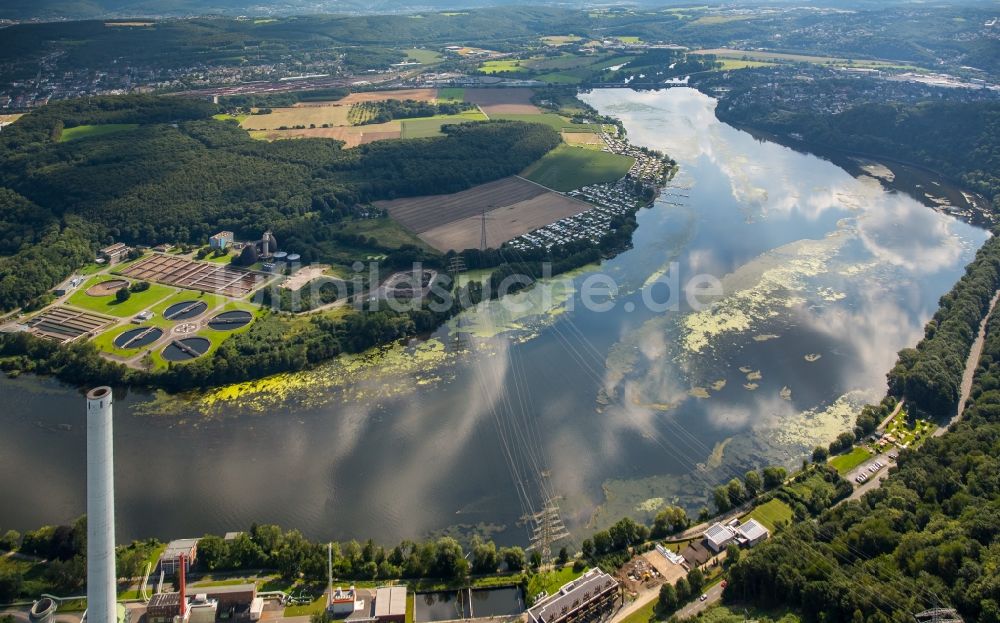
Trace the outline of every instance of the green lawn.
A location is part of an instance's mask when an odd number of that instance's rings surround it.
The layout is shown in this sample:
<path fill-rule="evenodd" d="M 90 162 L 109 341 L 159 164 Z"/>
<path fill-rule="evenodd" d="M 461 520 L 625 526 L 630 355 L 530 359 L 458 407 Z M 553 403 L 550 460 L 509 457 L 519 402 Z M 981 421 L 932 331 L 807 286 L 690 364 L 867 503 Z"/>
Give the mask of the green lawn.
<path fill-rule="evenodd" d="M 850 452 L 832 457 L 828 463 L 835 468 L 840 474 L 845 474 L 872 457 L 873 455 L 867 448 L 859 446 L 853 448 Z"/>
<path fill-rule="evenodd" d="M 747 519 L 755 519 L 766 527 L 773 534 L 778 523 L 790 523 L 794 515 L 792 510 L 784 501 L 777 499 L 773 499 L 768 502 L 753 509 L 749 514 L 744 517 Z"/>
<path fill-rule="evenodd" d="M 432 50 L 414 48 L 406 50 L 407 58 L 423 64 L 432 64 L 440 61 L 442 57 L 439 52 Z"/>
<path fill-rule="evenodd" d="M 150 288 L 144 291 L 132 293 L 129 299 L 121 303 L 116 302 L 115 294 L 99 297 L 87 295 L 86 291 L 89 287 L 98 283 L 116 279 L 107 275 L 98 275 L 90 279 L 80 286 L 68 299 L 67 303 L 75 307 L 122 318 L 129 317 L 153 305 L 177 290 L 174 288 L 150 282 Z"/>
<path fill-rule="evenodd" d="M 624 177 L 634 162 L 632 158 L 606 152 L 587 149 L 561 144 L 522 172 L 522 176 L 546 187 L 563 192 L 576 189 L 590 184 L 612 182 Z"/>
<path fill-rule="evenodd" d="M 894 437 L 897 445 L 909 448 L 919 447 L 936 429 L 936 425 L 928 420 L 920 419 L 911 422 L 904 406 L 886 427 L 885 433 Z"/>
<path fill-rule="evenodd" d="M 785 609 L 773 610 L 761 610 L 750 606 L 736 605 L 726 606 L 719 604 L 710 607 L 698 616 L 699 623 L 744 623 L 748 620 L 766 620 L 778 623 L 800 623 L 801 619 L 794 613 Z"/>
<path fill-rule="evenodd" d="M 655 610 L 657 603 L 657 599 L 652 599 L 650 602 L 621 621 L 620 623 L 648 623 L 654 619 Z"/>
<path fill-rule="evenodd" d="M 775 65 L 775 63 L 761 61 L 737 59 L 720 59 L 716 61 L 722 65 L 717 70 L 724 71 L 751 68 L 766 67 Z"/>
<path fill-rule="evenodd" d="M 284 610 L 283 615 L 285 618 L 299 616 L 308 616 L 313 614 L 322 612 L 326 604 L 323 594 L 320 594 L 314 601 L 307 605 L 303 605 L 287 606 Z"/>
<path fill-rule="evenodd" d="M 226 113 L 218 113 L 220 114 L 213 115 L 213 119 L 220 120 L 220 121 L 233 120 L 240 124 L 251 116 L 248 114 L 234 115 Z"/>
<path fill-rule="evenodd" d="M 575 572 L 571 563 L 560 569 L 533 575 L 528 582 L 527 591 L 528 595 L 533 597 L 543 591 L 550 595 L 554 593 L 565 584 L 581 576 L 583 572 Z"/>
<path fill-rule="evenodd" d="M 443 135 L 440 130 L 443 125 L 487 120 L 487 116 L 477 110 L 453 115 L 440 115 L 432 117 L 401 120 L 401 138 L 405 139 L 434 137 Z"/>
<path fill-rule="evenodd" d="M 138 124 L 102 124 L 100 125 L 82 125 L 64 129 L 60 136 L 60 142 L 65 142 L 89 137 L 106 135 L 131 130 L 139 127 Z"/>
<path fill-rule="evenodd" d="M 465 101 L 465 89 L 461 87 L 448 87 L 439 89 L 438 94 L 438 101 L 454 101 L 461 102 Z"/>

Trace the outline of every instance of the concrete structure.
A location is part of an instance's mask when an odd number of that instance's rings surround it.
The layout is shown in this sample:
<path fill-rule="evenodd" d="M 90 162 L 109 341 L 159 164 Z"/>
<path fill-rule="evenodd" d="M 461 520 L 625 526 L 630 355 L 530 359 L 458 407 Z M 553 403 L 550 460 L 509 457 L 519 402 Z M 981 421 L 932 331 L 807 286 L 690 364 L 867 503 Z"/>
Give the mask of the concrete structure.
<path fill-rule="evenodd" d="M 580 578 L 566 584 L 556 593 L 541 600 L 528 610 L 529 618 L 532 623 L 572 623 L 576 621 L 595 619 L 600 613 L 610 610 L 618 599 L 618 581 L 598 568 L 587 570 Z"/>
<path fill-rule="evenodd" d="M 720 523 L 715 523 L 707 529 L 703 536 L 705 543 L 713 552 L 718 553 L 722 551 L 727 545 L 735 539 L 735 530 L 729 526 L 724 525 Z"/>
<path fill-rule="evenodd" d="M 672 564 L 679 565 L 684 562 L 683 556 L 668 549 L 659 543 L 655 545 L 657 551 Z"/>
<path fill-rule="evenodd" d="M 736 538 L 739 544 L 744 547 L 752 547 L 760 542 L 769 538 L 770 534 L 768 530 L 755 519 L 750 519 L 736 528 Z"/>
<path fill-rule="evenodd" d="M 188 572 L 196 560 L 198 539 L 179 539 L 169 542 L 160 557 L 159 564 L 162 571 L 168 575 L 177 574 L 180 563 L 181 557 L 184 556 L 186 569 Z"/>
<path fill-rule="evenodd" d="M 209 238 L 209 244 L 210 248 L 220 250 L 225 250 L 233 244 L 234 240 L 234 234 L 230 231 L 221 231 Z"/>
<path fill-rule="evenodd" d="M 217 600 L 219 612 L 234 608 L 248 609 L 257 596 L 255 583 L 246 584 L 198 587 L 191 587 L 191 591 L 201 595 L 205 595 L 208 600 Z"/>
<path fill-rule="evenodd" d="M 112 414 L 113 399 L 111 387 L 103 386 L 92 389 L 87 395 L 87 556 L 87 620 L 91 623 L 117 623 L 114 501 L 113 429 Z"/>
<path fill-rule="evenodd" d="M 100 249 L 99 257 L 105 260 L 109 265 L 117 263 L 127 258 L 131 249 L 123 243 L 116 243 Z"/>
<path fill-rule="evenodd" d="M 405 586 L 380 587 L 376 591 L 374 617 L 380 623 L 405 623 L 406 609 L 407 590 Z"/>
<path fill-rule="evenodd" d="M 364 602 L 359 599 L 354 586 L 346 590 L 336 587 L 330 594 L 328 609 L 331 614 L 336 618 L 344 618 L 363 608 Z"/>

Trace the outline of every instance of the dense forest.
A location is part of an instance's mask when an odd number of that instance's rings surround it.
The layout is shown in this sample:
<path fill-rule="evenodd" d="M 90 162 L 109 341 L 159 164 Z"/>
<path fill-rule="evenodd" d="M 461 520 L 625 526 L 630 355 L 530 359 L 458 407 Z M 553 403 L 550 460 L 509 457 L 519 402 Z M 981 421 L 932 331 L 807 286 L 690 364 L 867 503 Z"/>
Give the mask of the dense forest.
<path fill-rule="evenodd" d="M 1000 622 L 1000 461 L 997 444 L 1000 439 L 1000 315 L 993 315 L 988 326 L 988 335 L 975 380 L 971 400 L 962 420 L 943 436 L 931 438 L 918 450 L 903 450 L 884 485 L 866 494 L 860 501 L 846 503 L 821 515 L 817 522 L 798 523 L 757 548 L 732 568 L 724 599 L 767 607 L 783 606 L 802 611 L 810 621 L 910 621 L 914 612 L 940 606 L 957 608 L 967 621 Z"/>
<path fill-rule="evenodd" d="M 379 142 L 344 151 L 338 141 L 323 139 L 269 142 L 253 141 L 239 126 L 210 119 L 216 108 L 205 102 L 143 96 L 58 102 L 27 115 L 0 135 L 0 248 L 0 304 L 5 310 L 27 304 L 91 256 L 98 245 L 114 239 L 129 243 L 154 244 L 162 242 L 200 243 L 222 228 L 250 238 L 269 228 L 297 244 L 306 262 L 329 257 L 329 245 L 357 205 L 378 199 L 456 191 L 516 173 L 558 144 L 559 135 L 543 125 L 504 121 L 445 126 L 445 137 Z M 118 132 L 59 142 L 64 127 L 107 123 L 130 124 Z M 326 231 L 325 240 L 316 240 L 315 231 Z M 83 221 L 87 227 L 68 226 Z"/>

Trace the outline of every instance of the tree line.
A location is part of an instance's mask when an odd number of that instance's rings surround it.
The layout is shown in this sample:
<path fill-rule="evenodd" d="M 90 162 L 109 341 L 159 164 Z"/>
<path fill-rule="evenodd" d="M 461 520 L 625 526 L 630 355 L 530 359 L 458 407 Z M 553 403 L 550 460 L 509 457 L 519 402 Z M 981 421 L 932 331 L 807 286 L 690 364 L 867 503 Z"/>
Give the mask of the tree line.
<path fill-rule="evenodd" d="M 353 104 L 349 110 L 348 117 L 353 125 L 362 125 L 383 123 L 396 119 L 404 119 L 426 117 L 431 117 L 437 115 L 455 115 L 474 109 L 474 105 L 464 102 L 432 102 L 407 99 L 405 100 L 388 100 L 361 102 Z"/>

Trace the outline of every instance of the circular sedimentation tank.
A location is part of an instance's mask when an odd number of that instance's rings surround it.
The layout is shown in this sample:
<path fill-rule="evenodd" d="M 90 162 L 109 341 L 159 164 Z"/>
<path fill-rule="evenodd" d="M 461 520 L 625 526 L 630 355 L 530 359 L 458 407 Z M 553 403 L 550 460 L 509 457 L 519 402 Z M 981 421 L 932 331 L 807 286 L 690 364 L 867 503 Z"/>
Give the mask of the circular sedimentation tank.
<path fill-rule="evenodd" d="M 211 329 L 223 331 L 234 330 L 245 326 L 251 322 L 252 318 L 252 314 L 247 311 L 238 310 L 224 312 L 212 318 L 207 324 Z"/>
<path fill-rule="evenodd" d="M 117 336 L 114 340 L 115 348 L 124 349 L 140 348 L 151 344 L 160 338 L 163 334 L 162 329 L 154 327 L 137 327 L 126 331 Z"/>
<path fill-rule="evenodd" d="M 129 286 L 129 282 L 124 279 L 110 279 L 90 286 L 86 291 L 87 295 L 96 297 L 112 295 L 113 294 L 123 287 Z"/>
<path fill-rule="evenodd" d="M 57 609 L 57 605 L 55 601 L 47 597 L 43 597 L 33 604 L 29 614 L 30 620 L 44 623 L 49 622 Z"/>
<path fill-rule="evenodd" d="M 207 308 L 207 302 L 190 300 L 174 304 L 167 308 L 164 313 L 164 318 L 175 321 L 187 320 L 198 316 L 205 312 Z"/>
<path fill-rule="evenodd" d="M 210 340 L 200 337 L 191 337 L 177 340 L 173 340 L 163 349 L 162 354 L 163 358 L 167 361 L 174 362 L 182 362 L 194 359 L 204 354 L 210 348 Z"/>

